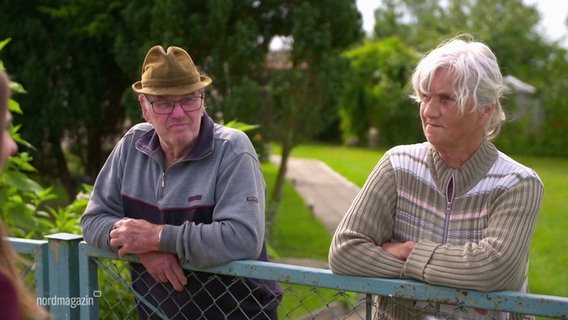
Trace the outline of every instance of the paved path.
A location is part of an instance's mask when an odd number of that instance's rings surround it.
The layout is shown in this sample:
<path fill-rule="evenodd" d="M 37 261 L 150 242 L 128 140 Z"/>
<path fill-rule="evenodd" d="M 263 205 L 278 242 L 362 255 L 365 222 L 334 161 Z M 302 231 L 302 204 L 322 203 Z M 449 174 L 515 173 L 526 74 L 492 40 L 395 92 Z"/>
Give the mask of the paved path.
<path fill-rule="evenodd" d="M 290 158 L 288 162 L 286 178 L 292 183 L 296 190 L 304 200 L 307 205 L 311 207 L 313 214 L 320 219 L 330 234 L 333 235 L 338 224 L 356 196 L 360 188 L 337 173 L 324 163 L 318 160 L 298 158 Z M 362 305 L 355 310 L 343 310 L 341 304 L 333 303 L 324 308 L 323 312 L 318 317 L 318 319 L 335 319 L 339 318 L 347 320 L 363 319 L 365 312 L 364 305 Z M 327 262 L 315 261 L 307 259 L 284 259 L 278 262 L 303 266 L 307 266 L 326 269 L 328 268 Z M 280 156 L 272 156 L 270 160 L 278 166 L 280 162 Z M 311 315 L 304 319 L 312 319 Z M 352 312 L 348 314 L 341 314 L 344 312 Z"/>
<path fill-rule="evenodd" d="M 318 160 L 298 158 L 290 158 L 288 161 L 287 173 L 286 177 L 292 184 L 308 206 L 312 209 L 314 215 L 320 219 L 330 234 L 333 235 L 338 224 L 360 189 L 360 188 L 334 171 L 324 163 Z M 280 160 L 279 156 L 272 156 L 271 161 L 278 165 Z"/>

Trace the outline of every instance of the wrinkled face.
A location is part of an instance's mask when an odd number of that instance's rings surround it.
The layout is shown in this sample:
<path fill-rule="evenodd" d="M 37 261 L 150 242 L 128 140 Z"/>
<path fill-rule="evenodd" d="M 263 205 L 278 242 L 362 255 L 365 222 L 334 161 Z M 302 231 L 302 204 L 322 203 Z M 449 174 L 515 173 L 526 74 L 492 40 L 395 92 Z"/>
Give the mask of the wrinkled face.
<path fill-rule="evenodd" d="M 484 109 L 472 112 L 473 104 L 470 100 L 466 104 L 463 114 L 459 112 L 453 87 L 453 74 L 446 69 L 439 69 L 432 79 L 428 94 L 421 96 L 420 113 L 423 129 L 426 138 L 437 150 L 448 152 L 465 149 L 470 150 L 475 150 L 480 144 L 483 138 L 484 125 L 489 113 Z"/>
<path fill-rule="evenodd" d="M 17 152 L 17 145 L 11 137 L 7 129 L 11 121 L 12 117 L 10 112 L 6 109 L 4 109 L 5 115 L 0 117 L 1 121 L 0 125 L 1 133 L 0 164 L 0 168 L 3 167 L 9 157 Z"/>
<path fill-rule="evenodd" d="M 146 99 L 140 97 L 140 102 L 143 116 L 146 121 L 153 125 L 159 137 L 162 148 L 165 152 L 182 150 L 189 151 L 193 146 L 196 143 L 201 123 L 201 119 L 204 113 L 203 100 L 204 91 L 200 91 L 189 95 L 181 96 L 158 96 L 146 95 Z"/>

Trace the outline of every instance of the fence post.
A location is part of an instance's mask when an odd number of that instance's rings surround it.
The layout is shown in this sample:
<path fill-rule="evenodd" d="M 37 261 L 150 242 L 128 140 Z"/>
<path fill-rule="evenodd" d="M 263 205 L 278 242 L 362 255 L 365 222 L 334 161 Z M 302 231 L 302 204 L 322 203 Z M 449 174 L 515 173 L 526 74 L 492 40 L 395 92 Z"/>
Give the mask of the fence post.
<path fill-rule="evenodd" d="M 80 278 L 79 287 L 81 296 L 85 297 L 89 297 L 89 303 L 81 305 L 81 320 L 99 319 L 98 314 L 99 305 L 98 304 L 98 298 L 102 296 L 102 292 L 98 289 L 98 269 L 97 265 L 93 260 L 83 249 L 87 244 L 83 242 L 79 244 L 79 270 L 80 268 L 79 277 Z"/>
<path fill-rule="evenodd" d="M 46 236 L 48 240 L 49 252 L 49 289 L 50 293 L 48 299 L 51 315 L 57 319 L 79 319 L 80 303 L 79 276 L 78 246 L 83 236 L 65 233 L 59 233 Z"/>
<path fill-rule="evenodd" d="M 36 297 L 45 297 L 49 295 L 49 250 L 47 244 L 43 243 L 35 250 L 39 251 L 36 256 L 36 260 L 37 266 L 35 270 L 35 277 L 34 277 L 36 292 Z"/>

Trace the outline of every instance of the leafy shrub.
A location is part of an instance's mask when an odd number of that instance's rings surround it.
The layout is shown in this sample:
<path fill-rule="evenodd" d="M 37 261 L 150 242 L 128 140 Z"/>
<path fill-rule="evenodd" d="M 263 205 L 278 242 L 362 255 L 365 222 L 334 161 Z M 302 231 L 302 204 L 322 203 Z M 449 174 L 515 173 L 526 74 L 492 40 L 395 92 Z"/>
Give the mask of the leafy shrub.
<path fill-rule="evenodd" d="M 82 186 L 85 193 L 80 193 L 76 200 L 64 208 L 52 208 L 46 205 L 46 202 L 58 198 L 51 187 L 44 188 L 30 176 L 38 172 L 31 164 L 32 158 L 25 152 L 20 152 L 8 159 L 4 168 L 0 173 L 0 216 L 6 224 L 11 236 L 17 237 L 38 239 L 53 233 L 64 232 L 80 234 L 79 218 L 86 206 L 88 199 L 84 194 L 89 192 L 91 187 L 86 185 Z M 19 133 L 20 125 L 11 124 L 8 129 L 12 138 L 19 144 L 27 148 L 34 148 L 27 141 L 23 140 Z M 8 100 L 8 109 L 15 114 L 23 114 L 22 110 L 18 102 L 13 99 Z M 10 80 L 10 88 L 14 94 L 22 94 L 26 92 L 22 85 Z M 0 43 L 0 51 L 11 40 L 7 39 Z M 0 70 L 5 70 L 4 65 L 0 59 Z"/>

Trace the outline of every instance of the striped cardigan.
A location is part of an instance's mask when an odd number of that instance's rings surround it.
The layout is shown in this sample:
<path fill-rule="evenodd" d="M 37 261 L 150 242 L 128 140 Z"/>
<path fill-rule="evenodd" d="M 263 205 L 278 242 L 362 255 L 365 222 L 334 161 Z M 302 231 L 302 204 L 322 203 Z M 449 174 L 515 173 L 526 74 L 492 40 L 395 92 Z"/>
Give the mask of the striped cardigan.
<path fill-rule="evenodd" d="M 484 291 L 507 290 L 526 291 L 529 247 L 543 195 L 543 185 L 534 171 L 516 162 L 496 149 L 490 141 L 484 141 L 480 147 L 460 169 L 452 169 L 446 166 L 429 142 L 395 147 L 385 153 L 369 176 L 365 184 L 339 225 L 333 238 L 329 253 L 330 268 L 334 273 L 364 276 L 414 279 L 437 285 Z M 412 308 L 424 308 L 419 302 L 388 299 L 382 299 L 380 308 L 384 318 L 405 319 Z M 399 260 L 381 250 L 380 245 L 386 241 L 403 242 L 411 240 L 418 242 L 406 261 Z M 452 183 L 451 194 L 447 194 L 447 186 Z M 450 311 L 455 307 L 444 306 Z M 497 318 L 507 316 L 496 314 Z"/>

